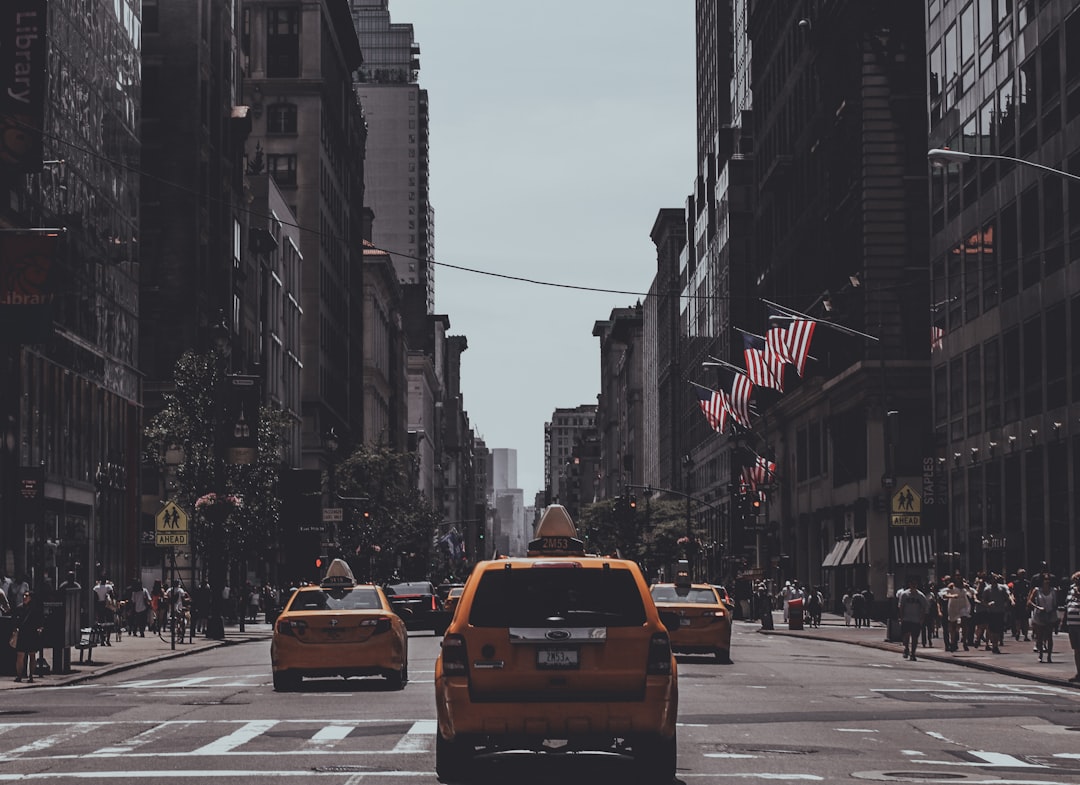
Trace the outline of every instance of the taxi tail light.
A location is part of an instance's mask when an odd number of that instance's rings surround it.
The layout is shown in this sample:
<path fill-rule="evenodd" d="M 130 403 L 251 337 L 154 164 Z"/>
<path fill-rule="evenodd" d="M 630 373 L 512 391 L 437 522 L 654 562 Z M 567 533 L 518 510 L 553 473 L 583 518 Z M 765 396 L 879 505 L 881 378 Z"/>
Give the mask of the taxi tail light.
<path fill-rule="evenodd" d="M 671 675 L 671 652 L 669 636 L 666 632 L 658 632 L 653 634 L 650 641 L 646 671 L 647 675 Z"/>
<path fill-rule="evenodd" d="M 279 620 L 277 624 L 277 631 L 279 634 L 297 637 L 305 634 L 307 630 L 307 623 L 301 620 Z"/>
<path fill-rule="evenodd" d="M 434 611 L 438 610 L 436 597 L 433 594 L 431 597 L 431 610 Z"/>
<path fill-rule="evenodd" d="M 390 619 L 386 617 L 380 617 L 378 618 L 366 619 L 360 622 L 360 627 L 365 628 L 374 627 L 373 634 L 380 634 L 390 631 L 392 624 Z"/>
<path fill-rule="evenodd" d="M 442 643 L 442 655 L 443 673 L 447 676 L 468 676 L 468 658 L 465 638 L 459 634 L 451 634 L 445 636 Z"/>

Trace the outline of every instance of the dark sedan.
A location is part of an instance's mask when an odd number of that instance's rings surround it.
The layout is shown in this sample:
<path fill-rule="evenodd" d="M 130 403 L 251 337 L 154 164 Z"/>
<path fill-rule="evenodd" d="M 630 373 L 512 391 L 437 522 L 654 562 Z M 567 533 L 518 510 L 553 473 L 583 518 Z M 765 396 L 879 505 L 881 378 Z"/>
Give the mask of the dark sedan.
<path fill-rule="evenodd" d="M 404 582 L 387 585 L 384 590 L 392 606 L 405 622 L 408 629 L 429 629 L 440 635 L 444 632 L 448 622 L 448 618 L 433 584 L 425 581 L 419 582 Z"/>

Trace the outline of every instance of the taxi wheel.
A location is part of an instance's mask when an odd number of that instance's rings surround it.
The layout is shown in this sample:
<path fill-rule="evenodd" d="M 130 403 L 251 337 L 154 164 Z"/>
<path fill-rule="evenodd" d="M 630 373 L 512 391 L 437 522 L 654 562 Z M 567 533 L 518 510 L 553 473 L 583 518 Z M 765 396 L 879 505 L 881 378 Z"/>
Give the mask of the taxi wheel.
<path fill-rule="evenodd" d="M 677 740 L 674 734 L 671 739 L 656 737 L 639 741 L 634 754 L 635 762 L 645 776 L 645 781 L 652 785 L 667 785 L 673 781 L 676 775 L 677 757 Z"/>
<path fill-rule="evenodd" d="M 386 673 L 386 679 L 392 689 L 397 690 L 404 689 L 408 681 L 408 665 L 404 663 L 400 671 L 394 671 Z"/>
<path fill-rule="evenodd" d="M 294 691 L 299 688 L 301 681 L 301 677 L 286 671 L 277 671 L 273 673 L 273 684 L 275 691 L 282 692 Z"/>
<path fill-rule="evenodd" d="M 732 662 L 730 656 L 730 650 L 726 648 L 718 648 L 715 652 L 716 661 L 720 663 L 729 664 Z"/>
<path fill-rule="evenodd" d="M 472 760 L 471 749 L 460 741 L 451 741 L 444 738 L 441 733 L 437 732 L 436 737 L 435 763 L 436 773 L 440 780 L 446 782 L 457 782 L 466 778 L 470 771 Z"/>

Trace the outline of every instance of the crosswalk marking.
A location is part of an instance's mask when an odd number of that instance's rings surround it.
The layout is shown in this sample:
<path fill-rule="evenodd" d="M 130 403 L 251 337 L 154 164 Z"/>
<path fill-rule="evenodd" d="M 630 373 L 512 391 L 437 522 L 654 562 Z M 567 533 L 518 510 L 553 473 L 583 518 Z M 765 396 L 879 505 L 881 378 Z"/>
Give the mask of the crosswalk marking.
<path fill-rule="evenodd" d="M 431 742 L 436 732 L 437 721 L 433 720 L 421 720 L 414 723 L 410 729 L 398 742 L 391 752 L 397 753 L 424 752 L 430 748 Z"/>
<path fill-rule="evenodd" d="M 39 752 L 87 733 L 98 727 L 98 723 L 76 723 L 67 726 L 58 731 L 6 752 L 1 759 L 32 753 Z"/>
<path fill-rule="evenodd" d="M 249 722 L 232 733 L 218 739 L 193 751 L 191 755 L 218 755 L 229 752 L 260 735 L 278 724 L 278 720 L 259 720 Z"/>

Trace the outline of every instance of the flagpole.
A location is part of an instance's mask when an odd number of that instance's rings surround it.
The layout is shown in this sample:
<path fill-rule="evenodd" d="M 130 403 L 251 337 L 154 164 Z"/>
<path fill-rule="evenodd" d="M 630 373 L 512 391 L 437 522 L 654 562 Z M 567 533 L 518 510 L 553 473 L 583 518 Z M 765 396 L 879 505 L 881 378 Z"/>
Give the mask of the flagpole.
<path fill-rule="evenodd" d="M 777 309 L 785 312 L 785 315 L 802 319 L 814 322 L 819 325 L 830 327 L 840 332 L 854 336 L 862 337 L 879 343 L 879 338 L 870 334 L 858 331 L 832 322 L 819 319 L 788 308 L 777 303 L 760 298 L 762 302 Z"/>
<path fill-rule="evenodd" d="M 702 362 L 703 367 L 716 366 L 728 369 L 745 376 L 749 374 L 746 371 L 738 366 L 732 364 L 709 355 L 707 357 L 714 362 Z"/>

